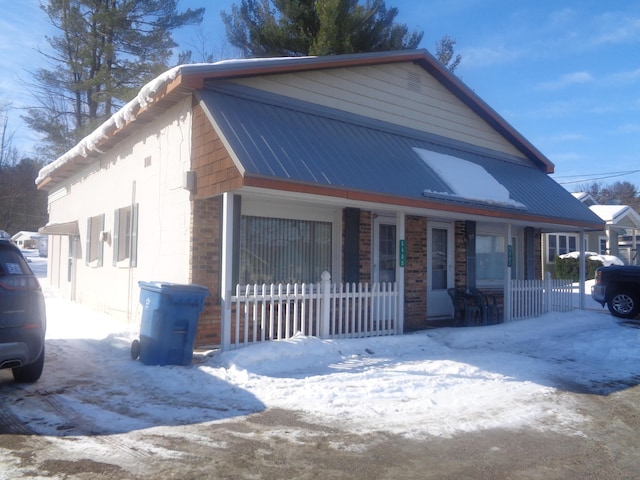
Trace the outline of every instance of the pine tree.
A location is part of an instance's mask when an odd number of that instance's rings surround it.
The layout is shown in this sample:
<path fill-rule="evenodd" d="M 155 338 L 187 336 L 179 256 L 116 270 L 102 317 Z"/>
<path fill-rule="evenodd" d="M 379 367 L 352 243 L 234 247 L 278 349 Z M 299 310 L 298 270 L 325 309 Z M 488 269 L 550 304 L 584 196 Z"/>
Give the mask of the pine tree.
<path fill-rule="evenodd" d="M 24 119 L 31 128 L 43 136 L 43 142 L 39 150 L 46 153 L 49 158 L 62 154 L 133 97 L 141 86 L 168 68 L 168 62 L 176 45 L 171 36 L 172 31 L 185 25 L 201 23 L 204 8 L 177 13 L 177 0 L 49 0 L 42 7 L 52 25 L 58 30 L 59 34 L 47 39 L 53 51 L 45 56 L 52 67 L 39 69 L 34 75 L 34 93 L 39 105 L 30 109 Z"/>
<path fill-rule="evenodd" d="M 383 0 L 367 0 L 363 5 L 357 0 L 241 0 L 240 5 L 233 5 L 230 13 L 222 12 L 229 42 L 241 50 L 246 57 L 329 55 L 418 48 L 424 32 L 409 33 L 407 25 L 394 23 L 398 12 L 396 8 L 387 8 Z"/>

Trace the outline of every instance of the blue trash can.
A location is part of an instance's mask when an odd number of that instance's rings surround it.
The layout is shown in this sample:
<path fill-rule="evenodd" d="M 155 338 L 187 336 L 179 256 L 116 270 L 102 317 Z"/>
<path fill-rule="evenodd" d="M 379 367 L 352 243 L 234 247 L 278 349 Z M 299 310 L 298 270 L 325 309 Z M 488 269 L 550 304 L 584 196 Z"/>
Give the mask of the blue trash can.
<path fill-rule="evenodd" d="M 139 341 L 134 341 L 131 348 L 132 359 L 138 357 L 145 365 L 187 365 L 191 364 L 193 353 L 193 348 L 199 316 L 204 306 L 204 299 L 209 296 L 208 288 L 194 284 L 184 285 L 160 282 L 146 282 L 140 281 L 140 302 L 143 307 Z"/>

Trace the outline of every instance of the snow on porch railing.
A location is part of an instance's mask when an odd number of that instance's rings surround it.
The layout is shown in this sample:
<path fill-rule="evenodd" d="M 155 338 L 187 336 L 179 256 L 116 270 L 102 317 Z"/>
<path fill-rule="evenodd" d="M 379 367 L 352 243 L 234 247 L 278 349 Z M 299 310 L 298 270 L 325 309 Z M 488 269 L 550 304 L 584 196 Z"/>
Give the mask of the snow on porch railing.
<path fill-rule="evenodd" d="M 323 338 L 355 338 L 396 334 L 399 331 L 397 321 L 398 292 L 396 283 L 374 283 L 369 290 L 368 284 L 331 284 L 329 272 L 324 272 L 320 284 L 258 284 L 243 286 L 237 285 L 235 294 L 231 298 L 232 305 L 230 318 L 231 324 L 229 346 L 233 348 L 270 340 L 291 338 L 298 333 Z"/>
<path fill-rule="evenodd" d="M 536 317 L 552 311 L 557 312 L 564 312 L 572 310 L 573 306 L 572 301 L 573 289 L 571 280 L 565 280 L 551 279 L 551 275 L 548 271 L 544 280 L 512 280 L 511 320 L 516 320 Z"/>

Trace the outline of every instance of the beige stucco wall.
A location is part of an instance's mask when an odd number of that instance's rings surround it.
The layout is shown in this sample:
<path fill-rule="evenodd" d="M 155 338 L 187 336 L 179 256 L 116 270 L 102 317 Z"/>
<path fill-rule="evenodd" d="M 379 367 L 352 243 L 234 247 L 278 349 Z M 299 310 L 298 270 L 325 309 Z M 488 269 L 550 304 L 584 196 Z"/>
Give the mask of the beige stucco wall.
<path fill-rule="evenodd" d="M 189 261 L 191 208 L 188 191 L 183 188 L 184 172 L 190 169 L 191 141 L 191 99 L 187 98 L 147 125 L 136 125 L 133 134 L 69 180 L 51 189 L 49 199 L 50 223 L 78 222 L 80 238 L 76 244 L 75 263 L 75 281 L 73 287 L 67 283 L 68 248 L 63 238 L 54 239 L 50 264 L 50 282 L 75 300 L 118 316 L 133 316 L 138 308 L 139 289 L 137 281 L 168 281 L 178 283 L 189 283 Z M 104 229 L 113 240 L 115 210 L 126 207 L 133 203 L 139 204 L 138 242 L 138 263 L 136 268 L 129 268 L 128 264 L 113 266 L 113 241 L 103 242 L 103 265 L 99 267 L 86 265 L 87 223 L 90 217 L 105 214 Z"/>

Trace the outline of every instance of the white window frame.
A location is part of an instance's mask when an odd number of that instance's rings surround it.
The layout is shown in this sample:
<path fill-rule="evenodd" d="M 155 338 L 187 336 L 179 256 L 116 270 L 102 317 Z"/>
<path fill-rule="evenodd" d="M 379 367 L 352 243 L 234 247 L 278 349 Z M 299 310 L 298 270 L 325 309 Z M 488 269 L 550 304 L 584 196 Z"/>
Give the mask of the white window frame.
<path fill-rule="evenodd" d="M 551 234 L 546 234 L 547 236 L 545 256 L 545 260 L 547 264 L 555 264 L 555 256 L 564 254 L 573 251 L 577 251 L 579 247 L 579 235 L 570 233 L 549 233 Z M 556 242 L 555 253 L 551 257 L 551 237 L 555 238 Z M 566 251 L 561 251 L 559 246 L 561 237 L 566 238 L 565 247 Z M 575 249 L 569 248 L 570 243 L 569 239 L 574 239 L 575 243 Z M 585 242 L 586 244 L 586 237 Z"/>
<path fill-rule="evenodd" d="M 113 249 L 113 266 L 120 268 L 127 268 L 137 266 L 137 248 L 138 226 L 138 204 L 134 204 L 114 210 Z"/>
<path fill-rule="evenodd" d="M 87 219 L 86 259 L 85 264 L 91 267 L 102 267 L 103 263 L 104 245 L 101 236 L 104 229 L 105 214 L 100 214 Z"/>
<path fill-rule="evenodd" d="M 242 196 L 241 213 L 242 216 L 252 216 L 296 220 L 323 222 L 331 223 L 332 227 L 331 268 L 330 274 L 333 281 L 339 281 L 342 277 L 341 265 L 342 263 L 342 222 L 341 209 L 323 207 L 312 205 L 292 205 L 291 202 L 268 200 L 264 198 Z M 319 277 L 316 282 L 321 280 Z"/>

